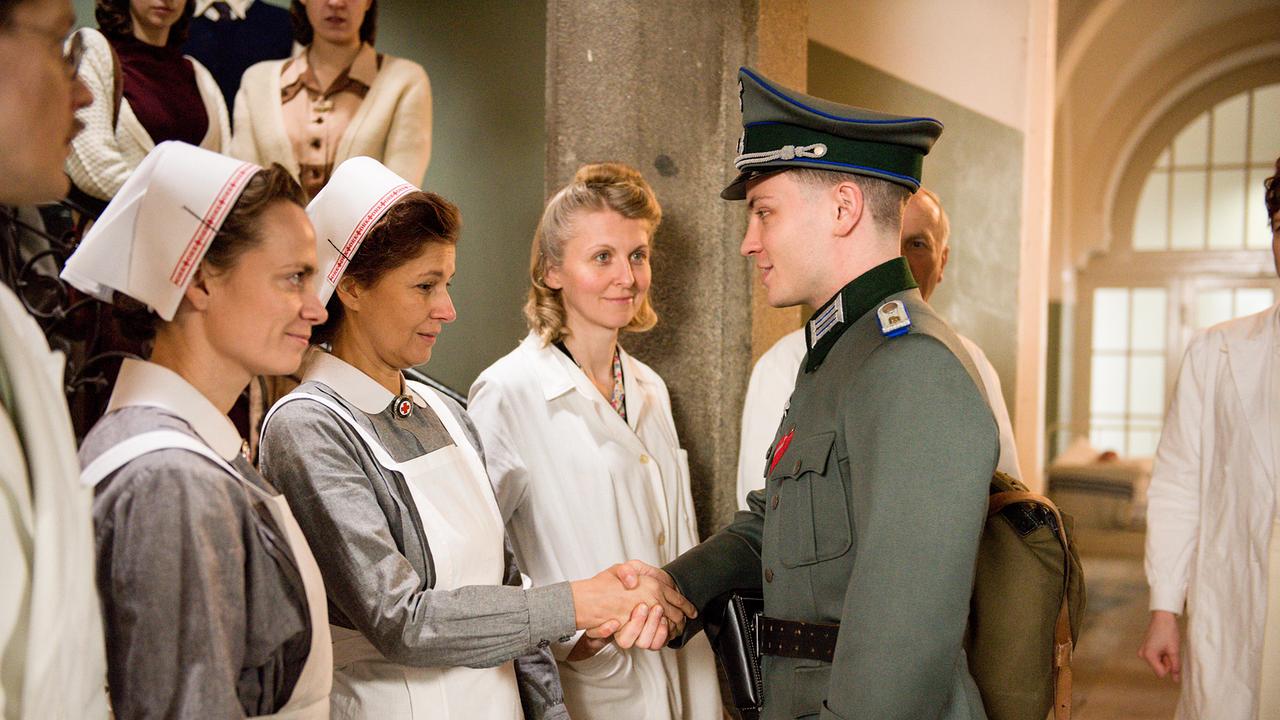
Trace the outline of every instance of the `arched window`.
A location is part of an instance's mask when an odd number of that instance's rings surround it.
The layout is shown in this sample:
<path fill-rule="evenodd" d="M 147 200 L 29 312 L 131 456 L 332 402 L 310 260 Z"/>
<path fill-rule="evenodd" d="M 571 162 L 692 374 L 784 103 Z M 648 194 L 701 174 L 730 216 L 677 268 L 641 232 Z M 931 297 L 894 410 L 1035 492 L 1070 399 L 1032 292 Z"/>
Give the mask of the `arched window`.
<path fill-rule="evenodd" d="M 1185 347 L 1195 330 L 1265 309 L 1275 301 L 1276 278 L 1271 255 L 1271 235 L 1263 199 L 1263 179 L 1273 174 L 1280 143 L 1280 83 L 1256 87 L 1216 103 L 1174 133 L 1150 167 L 1138 193 L 1130 236 L 1118 238 L 1111 251 L 1092 259 L 1078 276 L 1079 311 L 1076 335 L 1075 372 L 1074 427 L 1086 425 L 1092 446 L 1132 456 L 1150 456 L 1156 449 L 1168 400 Z"/>
<path fill-rule="evenodd" d="M 1135 251 L 1269 249 L 1271 239 L 1260 190 L 1264 178 L 1271 175 L 1280 145 L 1280 83 L 1250 90 L 1223 101 L 1188 124 L 1165 149 L 1146 178 L 1139 200 L 1131 244 Z"/>

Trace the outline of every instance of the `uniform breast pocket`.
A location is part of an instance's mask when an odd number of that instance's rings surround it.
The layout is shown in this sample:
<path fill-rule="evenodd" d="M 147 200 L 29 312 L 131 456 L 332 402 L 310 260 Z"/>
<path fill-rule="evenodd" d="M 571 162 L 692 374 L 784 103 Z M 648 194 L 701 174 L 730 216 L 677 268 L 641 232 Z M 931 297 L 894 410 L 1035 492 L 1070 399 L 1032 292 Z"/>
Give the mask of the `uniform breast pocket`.
<path fill-rule="evenodd" d="M 779 461 L 775 477 L 779 480 L 777 506 L 770 510 L 779 513 L 779 558 L 786 567 L 799 567 L 842 556 L 851 547 L 852 535 L 846 490 L 836 462 L 832 458 L 835 433 L 824 433 L 795 441 Z"/>

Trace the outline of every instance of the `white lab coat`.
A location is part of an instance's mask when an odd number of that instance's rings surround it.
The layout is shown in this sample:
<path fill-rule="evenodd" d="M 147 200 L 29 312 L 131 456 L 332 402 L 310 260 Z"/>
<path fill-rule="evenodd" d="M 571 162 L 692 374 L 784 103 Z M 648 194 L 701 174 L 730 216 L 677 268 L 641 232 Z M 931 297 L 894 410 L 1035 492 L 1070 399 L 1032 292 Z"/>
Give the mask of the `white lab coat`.
<path fill-rule="evenodd" d="M 0 657 L 0 718 L 106 718 L 107 710 L 104 688 L 106 673 L 101 614 L 94 577 L 94 539 L 91 509 L 92 491 L 80 485 L 75 442 L 62 388 L 63 359 L 50 350 L 41 331 L 9 288 L 0 284 L 0 360 L 10 382 L 17 411 L 15 419 L 0 411 Z"/>
<path fill-rule="evenodd" d="M 765 455 L 772 444 L 807 350 L 804 327 L 783 337 L 761 356 L 752 370 L 743 406 L 738 464 L 737 496 L 740 509 L 747 510 L 746 496 L 750 492 L 764 487 Z M 1000 445 L 1000 453 L 997 469 L 1019 479 L 1020 473 L 1010 417 L 1004 401 L 999 375 L 983 352 L 972 340 L 956 334 L 969 353 L 983 382 L 987 399 L 998 425 Z"/>
<path fill-rule="evenodd" d="M 1217 325 L 1195 336 L 1187 350 L 1157 451 L 1149 490 L 1146 569 L 1151 591 L 1150 609 L 1182 613 L 1185 604 L 1189 620 L 1178 716 L 1183 719 L 1252 720 L 1256 714 L 1268 588 L 1267 551 L 1275 515 L 1277 455 L 1275 436 L 1277 384 L 1277 348 L 1280 308 L 1280 304 L 1263 312 Z"/>
<path fill-rule="evenodd" d="M 517 348 L 484 371 L 471 388 L 468 410 L 482 438 L 487 466 L 520 568 L 538 585 L 589 577 L 615 563 L 634 558 L 660 567 L 698 543 L 686 452 L 680 448 L 665 384 L 653 370 L 621 352 L 628 420 L 624 422 L 574 362 L 553 346 L 544 346 L 532 332 Z M 722 716 L 714 658 L 704 636 L 680 651 L 620 650 L 611 644 L 594 657 L 574 663 L 564 659 L 580 635 L 555 648 L 568 708 L 575 719 L 714 720 Z"/>

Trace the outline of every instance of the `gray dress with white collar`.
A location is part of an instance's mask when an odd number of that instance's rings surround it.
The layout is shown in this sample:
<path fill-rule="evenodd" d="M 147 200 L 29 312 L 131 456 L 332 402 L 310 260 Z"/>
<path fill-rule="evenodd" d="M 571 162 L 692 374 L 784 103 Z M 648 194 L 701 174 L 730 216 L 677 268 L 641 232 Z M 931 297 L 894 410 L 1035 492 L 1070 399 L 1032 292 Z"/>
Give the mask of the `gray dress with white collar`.
<path fill-rule="evenodd" d="M 310 650 L 311 628 L 303 583 L 283 531 L 274 524 L 269 510 L 236 479 L 209 460 L 184 450 L 158 450 L 132 460 L 97 485 L 93 504 L 98 584 L 105 623 L 109 689 L 116 718 L 228 718 L 272 714 L 288 701 Z M 126 439 L 153 430 L 175 430 L 200 439 L 187 422 L 162 408 L 133 406 L 113 410 L 94 426 L 78 453 L 83 466 Z M 229 462 L 246 480 L 275 493 L 242 455 Z"/>
<path fill-rule="evenodd" d="M 508 540 L 505 544 L 505 585 L 464 587 L 452 590 L 434 590 L 435 575 L 426 533 L 402 474 L 382 468 L 353 429 L 318 402 L 296 401 L 283 404 L 268 422 L 260 444 L 260 466 L 285 494 L 311 546 L 324 577 L 332 624 L 360 631 L 390 661 L 411 666 L 491 667 L 514 659 L 524 716 L 531 720 L 567 718 L 558 672 L 547 646 L 576 632 L 572 596 L 568 583 L 525 589 Z M 297 391 L 328 396 L 345 408 L 356 421 L 378 438 L 396 462 L 408 461 L 455 443 L 430 407 L 416 407 L 408 417 L 398 417 L 390 400 L 380 412 L 368 414 L 323 383 L 312 380 L 300 385 Z M 461 406 L 446 400 L 482 459 L 483 450 L 475 428 Z"/>

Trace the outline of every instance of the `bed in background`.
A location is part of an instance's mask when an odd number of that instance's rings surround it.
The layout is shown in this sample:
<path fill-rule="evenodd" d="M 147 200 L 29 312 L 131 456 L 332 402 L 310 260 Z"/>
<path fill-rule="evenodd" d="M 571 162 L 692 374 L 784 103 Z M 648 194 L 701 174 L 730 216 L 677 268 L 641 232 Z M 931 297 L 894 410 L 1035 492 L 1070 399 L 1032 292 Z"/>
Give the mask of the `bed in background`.
<path fill-rule="evenodd" d="M 1084 438 L 1077 438 L 1068 449 L 1054 459 L 1047 470 L 1048 495 L 1061 509 L 1074 517 L 1076 528 L 1119 530 L 1142 530 L 1145 526 L 1145 513 L 1153 458 L 1122 458 L 1111 452 L 1099 452 Z"/>

